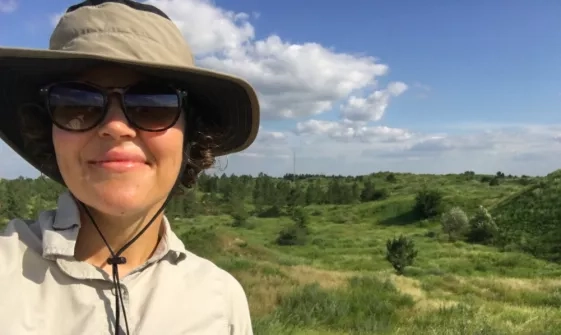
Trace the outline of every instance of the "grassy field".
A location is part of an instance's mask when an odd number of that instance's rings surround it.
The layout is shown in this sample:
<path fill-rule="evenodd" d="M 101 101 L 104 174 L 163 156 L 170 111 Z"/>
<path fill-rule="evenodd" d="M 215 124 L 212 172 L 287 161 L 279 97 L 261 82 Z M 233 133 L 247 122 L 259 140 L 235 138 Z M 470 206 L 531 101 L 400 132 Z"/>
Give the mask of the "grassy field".
<path fill-rule="evenodd" d="M 521 252 L 502 252 L 495 248 L 458 242 L 451 243 L 440 233 L 439 221 L 414 221 L 409 213 L 417 190 L 422 184 L 435 187 L 445 192 L 445 201 L 448 206 L 459 205 L 469 213 L 480 204 L 489 207 L 522 190 L 524 186 L 514 180 L 495 186 L 454 176 L 399 175 L 399 182 L 385 185 L 392 194 L 387 200 L 344 206 L 309 206 L 304 208 L 311 218 L 311 235 L 306 246 L 277 247 L 274 241 L 279 230 L 291 221 L 288 217 L 272 218 L 250 218 L 251 228 L 232 228 L 230 216 L 202 216 L 175 222 L 175 229 L 182 235 L 188 249 L 215 262 L 232 273 L 243 285 L 249 298 L 256 334 L 472 334 L 561 334 L 561 265 L 544 261 Z M 401 234 L 413 238 L 419 253 L 414 265 L 408 268 L 404 276 L 397 276 L 385 258 L 386 240 Z"/>
<path fill-rule="evenodd" d="M 558 205 L 561 188 L 561 170 L 545 178 L 499 177 L 474 175 L 470 173 L 458 175 L 423 175 L 379 173 L 361 177 L 332 179 L 319 176 L 304 176 L 296 183 L 280 180 L 259 197 L 255 198 L 257 179 L 227 177 L 212 181 L 220 185 L 221 192 L 203 191 L 203 181 L 197 193 L 197 203 L 187 196 L 175 201 L 176 211 L 167 208 L 175 229 L 190 250 L 213 261 L 233 274 L 243 284 L 249 299 L 256 335 L 422 334 L 526 334 L 530 335 L 561 334 L 561 263 L 546 260 L 561 260 L 561 209 Z M 309 218 L 309 235 L 305 245 L 280 247 L 275 241 L 280 230 L 294 221 L 287 215 L 267 218 L 252 216 L 239 227 L 233 225 L 242 213 L 259 213 L 278 200 L 297 193 L 282 193 L 278 186 L 309 191 L 314 184 L 313 195 L 328 194 L 335 181 L 367 190 L 366 183 L 373 183 L 383 197 L 363 199 L 342 192 L 353 205 L 310 205 L 303 208 Z M 443 193 L 442 212 L 458 205 L 471 217 L 481 204 L 493 214 L 501 232 L 501 239 L 493 242 L 501 248 L 463 242 L 449 242 L 440 225 L 440 218 L 419 220 L 419 215 L 413 210 L 418 192 L 425 187 Z M 59 189 L 47 180 L 0 180 L 0 223 L 14 217 L 34 217 L 39 209 L 53 208 Z M 412 266 L 407 267 L 403 276 L 398 276 L 386 258 L 386 241 L 403 234 L 414 241 L 418 254 Z M 264 208 L 253 207 L 257 198 L 262 207 L 265 198 L 270 200 Z M 309 201 L 304 203 L 345 203 L 345 201 Z M 281 212 L 289 206 L 286 201 L 278 207 Z M 219 200 L 204 202 L 209 195 Z M 240 193 L 240 185 L 250 192 Z M 230 199 L 223 195 L 229 188 Z M 243 202 L 237 194 L 245 194 Z"/>

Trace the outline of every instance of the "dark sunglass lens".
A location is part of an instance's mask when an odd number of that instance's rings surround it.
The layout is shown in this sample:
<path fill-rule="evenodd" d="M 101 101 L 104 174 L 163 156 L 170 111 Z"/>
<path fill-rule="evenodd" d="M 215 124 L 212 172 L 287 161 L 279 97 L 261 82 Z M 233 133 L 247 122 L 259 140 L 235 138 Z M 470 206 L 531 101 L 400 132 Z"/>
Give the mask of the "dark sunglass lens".
<path fill-rule="evenodd" d="M 178 94 L 173 88 L 163 85 L 138 85 L 128 90 L 124 97 L 124 101 L 129 117 L 132 122 L 145 129 L 152 130 L 162 130 L 168 128 L 173 125 L 176 121 L 180 112 L 180 102 Z"/>
<path fill-rule="evenodd" d="M 49 103 L 49 107 L 54 123 L 61 128 L 68 130 L 82 130 L 90 128 L 99 122 L 103 116 L 104 107 L 105 103 L 103 94 L 96 89 L 85 84 L 73 83 L 55 84 L 49 91 L 48 99 Z"/>

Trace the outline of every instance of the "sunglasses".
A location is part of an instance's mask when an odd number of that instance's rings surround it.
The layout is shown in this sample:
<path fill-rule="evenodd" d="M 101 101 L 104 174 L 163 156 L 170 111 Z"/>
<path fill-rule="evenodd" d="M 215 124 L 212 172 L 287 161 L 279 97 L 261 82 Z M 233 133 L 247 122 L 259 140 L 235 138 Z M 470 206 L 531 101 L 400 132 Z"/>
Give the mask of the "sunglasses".
<path fill-rule="evenodd" d="M 179 119 L 187 93 L 165 84 L 144 82 L 139 83 L 123 88 L 103 88 L 90 83 L 80 82 L 57 82 L 49 85 L 41 89 L 40 92 L 45 102 L 46 108 L 53 124 L 64 130 L 74 132 L 85 132 L 98 126 L 105 118 L 109 109 L 109 96 L 115 93 L 119 95 L 120 101 L 125 117 L 132 126 L 143 131 L 156 132 L 163 131 L 172 127 Z"/>

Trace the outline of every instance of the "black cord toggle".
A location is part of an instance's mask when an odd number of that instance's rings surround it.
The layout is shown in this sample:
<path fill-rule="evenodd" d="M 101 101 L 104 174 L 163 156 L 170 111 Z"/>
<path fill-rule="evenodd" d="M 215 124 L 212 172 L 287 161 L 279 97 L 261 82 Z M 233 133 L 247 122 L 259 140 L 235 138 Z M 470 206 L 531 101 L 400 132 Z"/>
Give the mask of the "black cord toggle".
<path fill-rule="evenodd" d="M 110 265 L 115 265 L 126 264 L 127 261 L 125 257 L 119 256 L 112 256 L 107 259 L 107 263 Z"/>

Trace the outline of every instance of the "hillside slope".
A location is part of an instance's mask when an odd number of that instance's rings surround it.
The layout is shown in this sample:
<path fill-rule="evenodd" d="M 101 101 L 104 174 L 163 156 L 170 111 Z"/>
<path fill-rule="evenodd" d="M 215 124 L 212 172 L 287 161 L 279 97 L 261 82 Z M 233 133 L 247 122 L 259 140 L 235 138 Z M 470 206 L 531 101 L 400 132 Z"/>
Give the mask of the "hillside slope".
<path fill-rule="evenodd" d="M 518 249 L 531 253 L 538 257 L 558 262 L 561 260 L 561 170 L 557 170 L 538 183 L 528 187 L 502 201 L 493 208 L 491 212 L 500 228 L 503 235 L 500 242 L 504 247 Z"/>

